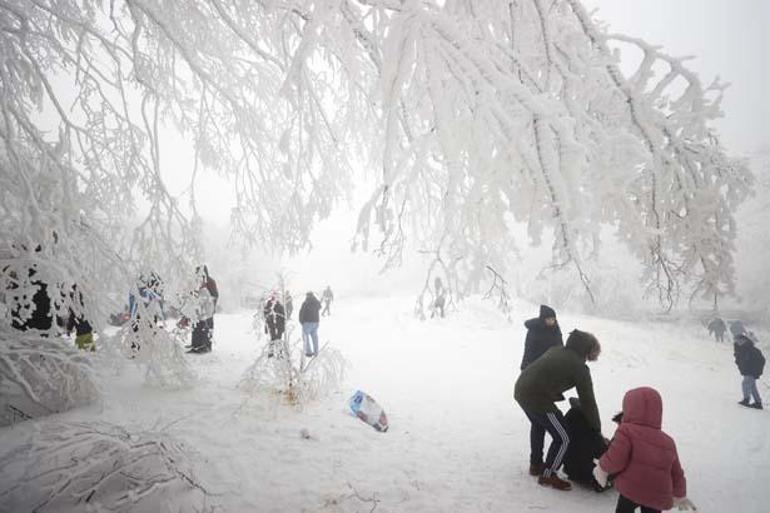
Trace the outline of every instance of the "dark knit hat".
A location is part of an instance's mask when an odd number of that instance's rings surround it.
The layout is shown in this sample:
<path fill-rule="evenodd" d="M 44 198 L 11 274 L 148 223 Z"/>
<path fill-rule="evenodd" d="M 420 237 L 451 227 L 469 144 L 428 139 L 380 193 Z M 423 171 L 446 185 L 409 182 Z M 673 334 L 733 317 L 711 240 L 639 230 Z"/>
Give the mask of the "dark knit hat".
<path fill-rule="evenodd" d="M 539 318 L 541 319 L 545 319 L 551 317 L 556 318 L 556 312 L 550 307 L 546 305 L 540 305 L 540 309 Z"/>

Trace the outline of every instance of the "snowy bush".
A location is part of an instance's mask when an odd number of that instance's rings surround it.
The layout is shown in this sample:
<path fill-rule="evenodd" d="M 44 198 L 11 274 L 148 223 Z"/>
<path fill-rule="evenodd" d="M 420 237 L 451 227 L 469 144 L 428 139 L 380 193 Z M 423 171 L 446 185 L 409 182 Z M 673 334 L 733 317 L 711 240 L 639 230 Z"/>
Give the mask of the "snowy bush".
<path fill-rule="evenodd" d="M 48 338 L 6 330 L 0 330 L 0 425 L 6 425 L 17 421 L 65 411 L 75 407 L 90 403 L 99 397 L 99 389 L 95 381 L 89 354 L 78 350 L 62 339 Z"/>
<path fill-rule="evenodd" d="M 130 325 L 123 327 L 121 331 L 121 346 L 123 354 L 145 368 L 145 377 L 147 384 L 167 389 L 176 389 L 187 388 L 195 382 L 196 376 L 186 359 L 183 347 L 186 342 L 186 330 L 176 329 L 169 331 L 160 326 L 152 326 L 140 322 L 138 331 L 134 332 Z"/>
<path fill-rule="evenodd" d="M 309 359 L 305 357 L 300 339 L 295 339 L 292 343 L 285 340 L 276 341 L 276 356 L 268 357 L 268 345 L 264 347 L 261 353 L 254 362 L 245 372 L 239 384 L 240 389 L 250 395 L 265 394 L 278 395 L 292 405 L 301 407 L 321 396 L 337 389 L 344 379 L 347 363 L 343 356 L 337 349 L 330 347 L 328 343 L 323 345 L 316 356 Z"/>
<path fill-rule="evenodd" d="M 0 503 L 5 511 L 52 513 L 72 513 L 85 511 L 127 513 L 153 513 L 168 511 L 197 513 L 214 511 L 204 485 L 196 478 L 188 449 L 165 433 L 142 432 L 132 433 L 121 427 L 101 422 L 75 423 L 54 422 L 34 424 L 13 447 L 4 447 L 4 454 L 0 455 Z"/>

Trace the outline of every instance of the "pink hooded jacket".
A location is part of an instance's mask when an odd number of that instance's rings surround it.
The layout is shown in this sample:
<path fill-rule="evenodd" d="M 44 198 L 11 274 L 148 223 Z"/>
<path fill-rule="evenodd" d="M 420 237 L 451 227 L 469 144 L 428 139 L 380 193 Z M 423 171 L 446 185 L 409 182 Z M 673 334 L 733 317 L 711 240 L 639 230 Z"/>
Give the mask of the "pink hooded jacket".
<path fill-rule="evenodd" d="M 622 421 L 613 438 L 608 450 L 599 461 L 600 467 L 610 475 L 616 475 L 614 481 L 615 488 L 626 498 L 638 504 L 660 510 L 672 509 L 674 497 L 686 497 L 686 482 L 673 439 L 661 430 L 662 410 L 662 398 L 654 388 L 642 387 L 627 391 L 623 401 L 623 416 Z"/>

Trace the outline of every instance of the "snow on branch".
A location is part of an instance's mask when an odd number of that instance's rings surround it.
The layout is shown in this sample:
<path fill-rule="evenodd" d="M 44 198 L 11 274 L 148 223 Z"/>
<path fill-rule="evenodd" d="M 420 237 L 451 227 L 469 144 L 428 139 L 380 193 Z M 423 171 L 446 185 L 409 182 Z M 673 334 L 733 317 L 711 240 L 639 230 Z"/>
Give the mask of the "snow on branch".
<path fill-rule="evenodd" d="M 312 227 L 350 194 L 354 181 L 375 182 L 369 200 L 360 208 L 355 245 L 374 250 L 392 267 L 414 248 L 440 248 L 446 262 L 454 262 L 459 296 L 478 289 L 488 264 L 506 276 L 517 247 L 553 235 L 550 270 L 570 269 L 589 301 L 595 302 L 589 263 L 601 225 L 610 226 L 645 267 L 644 286 L 665 305 L 672 306 L 683 293 L 717 296 L 732 292 L 735 212 L 753 185 L 745 165 L 727 156 L 711 126 L 725 87 L 717 81 L 706 88 L 681 60 L 630 36 L 609 34 L 589 16 L 578 0 L 463 1 L 333 0 L 169 2 L 121 0 L 83 4 L 75 0 L 32 0 L 0 4 L 0 40 L 6 56 L 0 71 L 0 240 L 9 242 L 0 262 L 0 289 L 14 289 L 10 311 L 22 310 L 37 281 L 51 285 L 64 299 L 55 307 L 64 312 L 74 305 L 67 294 L 75 283 L 83 293 L 85 310 L 94 315 L 109 288 L 123 290 L 145 268 L 162 273 L 169 283 L 187 273 L 200 250 L 196 181 L 203 172 L 214 172 L 231 180 L 236 203 L 229 206 L 235 231 L 251 242 L 291 252 L 308 247 Z M 189 161 L 168 156 L 163 135 L 173 129 L 190 144 Z M 643 54 L 636 72 L 623 75 L 616 50 L 623 45 Z M 169 175 L 185 176 L 186 192 L 174 196 L 166 180 Z M 515 241 L 512 223 L 527 223 L 529 241 Z"/>
<path fill-rule="evenodd" d="M 0 458 L 0 480 L 4 485 L 0 493 L 0 502 L 11 511 L 65 512 L 78 511 L 144 512 L 172 510 L 182 512 L 215 512 L 209 490 L 195 475 L 193 461 L 189 449 L 165 433 L 145 432 L 130 432 L 121 427 L 103 422 L 74 423 L 52 422 L 39 424 L 18 439 L 12 439 L 13 443 Z"/>
<path fill-rule="evenodd" d="M 0 425 L 9 424 L 16 420 L 23 420 L 61 412 L 98 400 L 99 391 L 88 354 L 76 349 L 61 339 L 51 339 L 29 334 L 21 335 L 3 328 L 0 332 L 0 388 L 2 395 L 0 402 Z"/>

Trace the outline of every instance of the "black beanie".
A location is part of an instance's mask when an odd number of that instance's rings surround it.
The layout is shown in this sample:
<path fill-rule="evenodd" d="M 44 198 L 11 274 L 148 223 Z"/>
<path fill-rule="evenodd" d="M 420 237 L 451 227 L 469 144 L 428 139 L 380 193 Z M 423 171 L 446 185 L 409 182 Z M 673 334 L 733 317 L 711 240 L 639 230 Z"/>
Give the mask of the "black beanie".
<path fill-rule="evenodd" d="M 546 305 L 541 305 L 540 308 L 539 318 L 544 319 L 550 317 L 556 318 L 556 312 L 550 307 Z"/>

